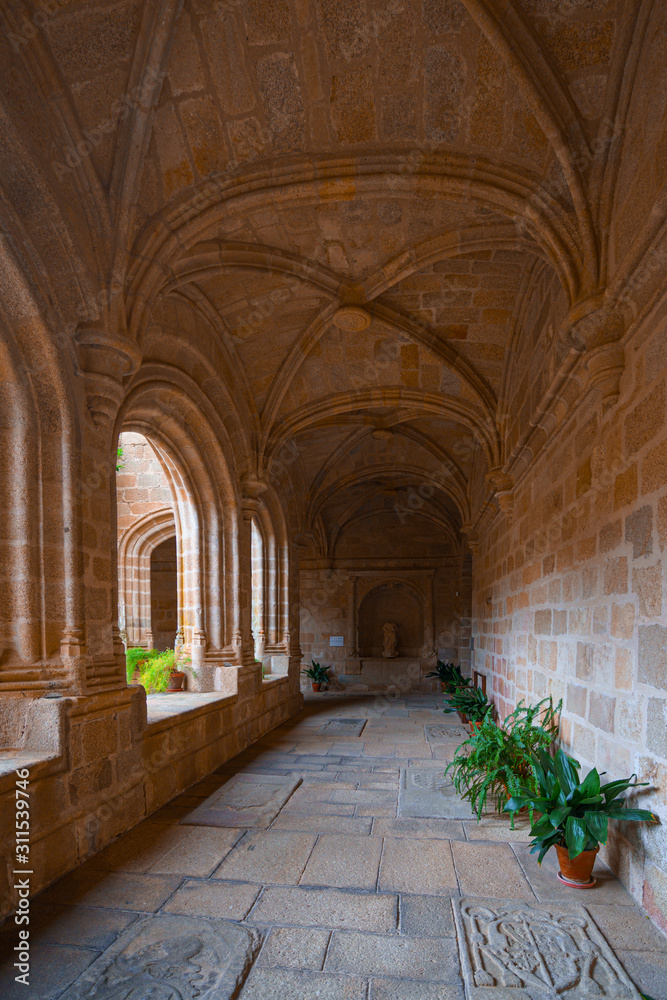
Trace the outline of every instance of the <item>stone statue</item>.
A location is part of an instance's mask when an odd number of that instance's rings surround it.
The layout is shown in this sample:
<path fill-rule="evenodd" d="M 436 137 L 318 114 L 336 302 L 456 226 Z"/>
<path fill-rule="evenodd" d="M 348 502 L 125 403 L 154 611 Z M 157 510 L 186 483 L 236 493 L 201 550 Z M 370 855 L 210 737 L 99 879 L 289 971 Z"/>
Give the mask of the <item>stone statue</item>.
<path fill-rule="evenodd" d="M 383 625 L 383 657 L 388 658 L 395 658 L 398 654 L 398 626 L 394 623 L 388 622 Z"/>

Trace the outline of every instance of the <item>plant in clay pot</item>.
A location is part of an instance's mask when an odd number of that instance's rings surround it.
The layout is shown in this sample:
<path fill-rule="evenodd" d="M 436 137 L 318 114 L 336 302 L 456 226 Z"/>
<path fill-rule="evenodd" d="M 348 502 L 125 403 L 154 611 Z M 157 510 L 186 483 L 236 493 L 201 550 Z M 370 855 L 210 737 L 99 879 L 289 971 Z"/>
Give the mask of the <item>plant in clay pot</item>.
<path fill-rule="evenodd" d="M 451 663 L 438 660 L 436 669 L 425 675 L 428 677 L 434 677 L 438 678 L 441 684 L 441 689 L 443 693 L 452 693 L 458 689 L 467 687 L 471 683 L 471 679 L 463 676 L 461 672 L 460 666 Z"/>
<path fill-rule="evenodd" d="M 127 666 L 128 683 L 141 683 L 146 689 L 147 693 L 175 693 L 184 690 L 184 682 L 188 672 L 195 676 L 195 672 L 190 665 L 191 661 L 190 657 L 185 654 L 176 655 L 175 651 L 171 649 L 162 652 L 154 649 L 148 650 L 134 648 L 127 651 Z M 138 670 L 139 677 L 135 678 Z"/>
<path fill-rule="evenodd" d="M 457 748 L 454 758 L 446 767 L 445 776 L 450 776 L 458 793 L 469 800 L 479 822 L 486 809 L 489 796 L 494 797 L 496 810 L 502 814 L 506 802 L 528 786 L 537 795 L 537 784 L 532 769 L 531 755 L 541 748 L 547 752 L 558 738 L 559 732 L 558 718 L 562 705 L 560 701 L 555 707 L 550 696 L 532 706 L 525 706 L 522 701 L 498 726 L 493 720 L 489 712 L 472 731 L 470 737 Z M 513 830 L 515 813 L 511 812 L 511 826 Z"/>
<path fill-rule="evenodd" d="M 460 713 L 464 722 L 481 723 L 488 714 L 492 713 L 493 705 L 480 688 L 457 688 L 450 696 L 443 710 L 445 714 L 456 712 Z"/>
<path fill-rule="evenodd" d="M 321 688 L 321 684 L 329 682 L 328 673 L 331 666 L 323 667 L 317 662 L 312 659 L 312 667 L 301 670 L 303 674 L 311 679 L 313 692 L 319 692 Z"/>
<path fill-rule="evenodd" d="M 657 816 L 648 810 L 628 808 L 625 798 L 619 798 L 626 790 L 648 784 L 635 781 L 637 775 L 602 784 L 597 769 L 592 769 L 581 782 L 578 774 L 579 764 L 559 749 L 553 759 L 542 749 L 532 758 L 532 769 L 537 782 L 537 793 L 526 787 L 505 804 L 505 811 L 516 811 L 525 806 L 540 812 L 541 816 L 531 827 L 531 853 L 538 853 L 539 864 L 552 846 L 556 848 L 560 866 L 558 877 L 564 884 L 577 888 L 588 888 L 595 884 L 592 872 L 599 845 L 607 842 L 609 820 L 657 822 Z"/>

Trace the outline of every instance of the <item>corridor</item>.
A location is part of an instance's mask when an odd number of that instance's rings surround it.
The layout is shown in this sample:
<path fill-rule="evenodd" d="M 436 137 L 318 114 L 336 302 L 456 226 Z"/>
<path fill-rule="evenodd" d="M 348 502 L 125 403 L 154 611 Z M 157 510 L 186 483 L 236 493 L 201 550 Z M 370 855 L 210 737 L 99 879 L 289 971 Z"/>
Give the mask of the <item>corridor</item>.
<path fill-rule="evenodd" d="M 264 1000 L 454 1000 L 510 995 L 516 1000 L 557 995 L 534 988 L 540 981 L 572 1000 L 582 997 L 639 998 L 629 980 L 655 1000 L 667 1000 L 667 942 L 601 861 L 596 864 L 597 887 L 583 893 L 559 885 L 551 851 L 541 869 L 527 851 L 527 822 L 519 820 L 513 833 L 507 821 L 490 814 L 478 825 L 441 777 L 466 731 L 455 716 L 442 716 L 441 699 L 424 693 L 395 698 L 368 695 L 343 697 L 329 693 L 308 697 L 302 712 L 198 783 L 33 900 L 31 923 L 32 980 L 29 992 L 14 982 L 11 968 L 15 929 L 9 921 L 1 938 L 0 995 L 6 1000 L 28 995 L 33 1000 L 192 998 Z M 509 956 L 529 977 L 523 985 L 502 963 Z M 505 915 L 496 925 L 505 936 L 502 955 L 490 929 L 496 917 Z M 520 937 L 525 932 L 536 946 L 523 948 Z M 584 953 L 595 961 L 576 962 Z"/>

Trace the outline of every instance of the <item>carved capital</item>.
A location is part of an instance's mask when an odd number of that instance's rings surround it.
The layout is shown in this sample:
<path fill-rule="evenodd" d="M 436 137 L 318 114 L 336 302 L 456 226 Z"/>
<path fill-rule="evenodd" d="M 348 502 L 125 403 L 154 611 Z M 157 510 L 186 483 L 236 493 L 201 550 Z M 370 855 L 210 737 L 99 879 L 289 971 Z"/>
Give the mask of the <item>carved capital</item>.
<path fill-rule="evenodd" d="M 575 304 L 568 315 L 564 331 L 564 338 L 571 346 L 580 351 L 592 351 L 605 345 L 617 342 L 622 338 L 626 328 L 625 318 L 621 310 L 605 300 L 604 293 L 597 293 Z"/>
<path fill-rule="evenodd" d="M 598 348 L 590 353 L 586 359 L 586 366 L 589 376 L 590 384 L 601 392 L 603 409 L 605 411 L 617 402 L 620 394 L 620 383 L 625 367 L 625 353 L 622 346 L 613 343 Z"/>
<path fill-rule="evenodd" d="M 241 499 L 241 510 L 243 521 L 250 522 L 256 514 L 259 507 L 259 501 L 256 497 L 248 496 L 243 496 Z"/>
<path fill-rule="evenodd" d="M 464 524 L 461 528 L 461 532 L 466 538 L 470 550 L 473 554 L 477 554 L 479 547 L 479 538 L 476 530 L 472 526 L 471 524 Z"/>
<path fill-rule="evenodd" d="M 486 478 L 487 485 L 493 490 L 501 512 L 511 519 L 514 508 L 514 481 L 511 475 L 505 472 L 499 467 L 488 471 Z"/>
<path fill-rule="evenodd" d="M 95 427 L 102 428 L 112 423 L 122 399 L 124 381 L 136 371 L 141 361 L 141 355 L 136 344 L 122 335 L 111 336 L 103 329 L 87 324 L 81 324 L 76 331 L 76 345 L 79 370 L 85 381 L 88 414 Z"/>

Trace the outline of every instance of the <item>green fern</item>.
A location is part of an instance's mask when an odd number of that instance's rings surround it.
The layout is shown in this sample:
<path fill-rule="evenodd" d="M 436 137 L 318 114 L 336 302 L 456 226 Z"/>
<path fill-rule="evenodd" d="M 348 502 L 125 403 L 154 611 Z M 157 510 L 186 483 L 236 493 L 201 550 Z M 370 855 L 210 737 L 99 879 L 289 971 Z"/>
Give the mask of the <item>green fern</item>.
<path fill-rule="evenodd" d="M 486 810 L 489 797 L 495 798 L 495 807 L 501 815 L 507 801 L 520 793 L 521 789 L 535 786 L 535 777 L 532 766 L 532 755 L 538 750 L 549 751 L 559 737 L 559 714 L 562 707 L 561 700 L 555 707 L 550 696 L 530 707 L 521 702 L 500 726 L 494 722 L 490 713 L 485 715 L 479 727 L 474 729 L 469 737 L 457 750 L 454 758 L 447 767 L 445 775 L 450 776 L 458 793 L 469 800 L 478 821 Z M 515 813 L 511 812 L 511 826 L 513 830 Z"/>

